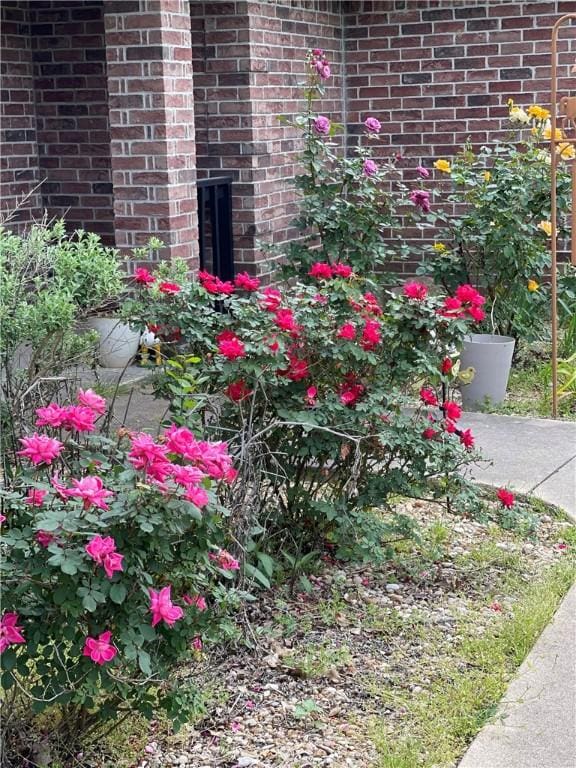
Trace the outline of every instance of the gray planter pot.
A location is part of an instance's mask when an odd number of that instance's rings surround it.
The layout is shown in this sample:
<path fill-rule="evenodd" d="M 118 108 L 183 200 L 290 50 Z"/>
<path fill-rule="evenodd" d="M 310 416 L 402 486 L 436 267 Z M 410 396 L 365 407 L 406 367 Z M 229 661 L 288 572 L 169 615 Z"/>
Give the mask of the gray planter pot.
<path fill-rule="evenodd" d="M 464 370 L 471 367 L 475 370 L 474 379 L 468 384 L 460 384 L 463 404 L 465 410 L 480 410 L 486 403 L 501 404 L 505 398 L 515 344 L 515 340 L 511 337 L 487 334 L 470 334 L 464 340 L 460 369 Z"/>

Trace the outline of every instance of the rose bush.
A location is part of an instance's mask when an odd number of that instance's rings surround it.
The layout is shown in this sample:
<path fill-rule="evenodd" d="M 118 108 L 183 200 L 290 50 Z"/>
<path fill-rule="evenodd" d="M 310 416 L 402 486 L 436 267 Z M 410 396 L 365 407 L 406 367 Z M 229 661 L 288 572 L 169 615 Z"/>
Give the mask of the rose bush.
<path fill-rule="evenodd" d="M 9 733 L 22 700 L 31 704 L 35 712 L 57 706 L 52 724 L 69 748 L 81 737 L 86 743 L 105 722 L 138 711 L 148 716 L 162 708 L 177 722 L 184 722 L 194 708 L 197 692 L 180 664 L 196 655 L 204 642 L 212 643 L 230 632 L 225 611 L 240 600 L 233 576 L 239 564 L 228 552 L 227 513 L 217 502 L 217 487 L 233 481 L 236 473 L 225 445 L 198 439 L 191 431 L 171 424 L 158 438 L 122 429 L 114 439 L 97 434 L 99 422 L 105 418 L 106 401 L 90 390 L 79 392 L 76 404 L 51 403 L 37 409 L 36 432 L 20 438 L 22 469 L 16 473 L 11 487 L 2 490 L 2 578 L 4 590 L 0 626 L 4 730 Z"/>
<path fill-rule="evenodd" d="M 550 300 L 547 273 L 549 263 L 550 211 L 550 155 L 548 147 L 551 130 L 548 111 L 534 104 L 525 110 L 509 101 L 509 113 L 512 129 L 507 140 L 492 146 L 484 146 L 476 153 L 468 143 L 452 161 L 438 160 L 434 167 L 452 180 L 452 189 L 446 199 L 453 209 L 436 211 L 437 241 L 429 250 L 419 272 L 432 277 L 438 285 L 452 294 L 461 283 L 470 283 L 486 296 L 487 315 L 481 331 L 500 333 L 530 340 L 540 335 L 550 313 Z M 570 179 L 566 163 L 559 162 L 557 194 L 560 238 L 567 236 L 566 221 L 570 198 Z M 574 146 L 560 143 L 557 148 L 562 161 L 574 156 Z"/>
<path fill-rule="evenodd" d="M 400 157 L 395 154 L 376 160 L 373 153 L 382 127 L 376 116 L 366 116 L 357 142 L 349 153 L 344 145 L 342 127 L 327 116 L 318 113 L 327 82 L 331 75 L 329 63 L 321 49 L 312 49 L 307 56 L 308 77 L 303 87 L 304 110 L 293 118 L 281 118 L 284 124 L 296 129 L 304 142 L 300 158 L 301 171 L 294 180 L 299 200 L 299 212 L 293 224 L 300 234 L 298 238 L 279 246 L 266 246 L 269 255 L 279 258 L 288 277 L 297 274 L 304 280 L 311 265 L 317 261 L 331 264 L 346 263 L 359 272 L 369 272 L 392 260 L 407 257 L 410 249 L 402 237 L 402 227 L 410 220 L 415 222 L 429 213 L 429 192 L 418 189 L 413 183 L 405 184 L 397 167 Z M 393 283 L 393 276 L 389 273 L 388 280 Z"/>
<path fill-rule="evenodd" d="M 169 379 L 163 393 L 178 396 L 177 420 L 185 423 L 190 413 L 195 420 L 199 402 L 203 408 L 206 432 L 216 439 L 226 439 L 237 462 L 241 476 L 223 495 L 232 512 L 236 537 L 246 547 L 255 548 L 254 530 L 268 548 L 309 551 L 326 540 L 336 542 L 342 555 L 377 556 L 385 528 L 407 531 L 407 521 L 385 516 L 372 537 L 365 535 L 365 513 L 375 507 L 384 508 L 395 494 L 453 496 L 460 492 L 463 480 L 457 470 L 475 458 L 472 435 L 458 427 L 460 411 L 448 394 L 454 350 L 470 324 L 482 320 L 482 297 L 470 286 L 461 286 L 457 297 L 430 296 L 425 285 L 407 282 L 401 294 L 386 293 L 384 308 L 376 297 L 374 283 L 355 274 L 348 265 L 315 262 L 308 271 L 310 283 L 260 289 L 256 279 L 239 274 L 233 284 L 201 272 L 198 280 L 183 282 L 170 297 L 161 293 L 156 281 L 141 281 L 140 298 L 126 309 L 132 319 L 178 333 L 177 349 L 186 355 L 195 355 L 201 388 L 187 410 L 176 383 L 185 369 L 182 357 L 169 363 Z M 440 394 L 412 412 L 406 409 L 419 382 L 440 386 Z"/>

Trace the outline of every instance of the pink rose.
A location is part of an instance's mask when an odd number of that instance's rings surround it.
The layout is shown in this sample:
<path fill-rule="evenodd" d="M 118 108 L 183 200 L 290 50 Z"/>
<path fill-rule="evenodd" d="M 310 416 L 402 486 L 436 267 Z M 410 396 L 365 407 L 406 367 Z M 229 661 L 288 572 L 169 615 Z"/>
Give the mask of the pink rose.
<path fill-rule="evenodd" d="M 22 627 L 17 625 L 19 618 L 18 614 L 14 612 L 5 612 L 0 620 L 0 654 L 4 652 L 11 644 L 18 644 L 25 643 L 26 641 L 22 634 Z"/>
<path fill-rule="evenodd" d="M 149 593 L 151 602 L 150 607 L 152 614 L 152 627 L 156 626 L 160 621 L 164 621 L 169 627 L 173 626 L 175 622 L 183 617 L 184 613 L 182 609 L 178 606 L 173 605 L 171 598 L 171 586 L 167 586 L 158 591 L 149 588 Z"/>
<path fill-rule="evenodd" d="M 96 638 L 87 637 L 83 651 L 83 655 L 88 657 L 97 664 L 101 665 L 112 660 L 117 654 L 117 649 L 110 643 L 111 637 L 111 631 L 107 631 L 102 633 Z"/>
<path fill-rule="evenodd" d="M 378 170 L 378 165 L 373 159 L 368 158 L 364 160 L 363 167 L 363 174 L 368 177 L 370 177 L 376 174 Z"/>
<path fill-rule="evenodd" d="M 379 133 L 381 129 L 381 123 L 377 118 L 373 117 L 369 117 L 365 120 L 364 124 L 367 130 L 371 133 Z"/>
<path fill-rule="evenodd" d="M 331 124 L 329 119 L 326 117 L 321 115 L 314 118 L 313 123 L 313 127 L 316 133 L 323 135 L 328 135 L 330 131 Z"/>
<path fill-rule="evenodd" d="M 428 191 L 424 190 L 412 190 L 409 196 L 410 200 L 425 213 L 429 213 L 431 209 L 430 200 L 430 195 Z"/>
<path fill-rule="evenodd" d="M 34 464 L 37 465 L 42 463 L 51 464 L 53 460 L 59 456 L 64 447 L 60 441 L 34 432 L 33 436 L 18 439 L 24 447 L 18 454 L 27 458 Z"/>

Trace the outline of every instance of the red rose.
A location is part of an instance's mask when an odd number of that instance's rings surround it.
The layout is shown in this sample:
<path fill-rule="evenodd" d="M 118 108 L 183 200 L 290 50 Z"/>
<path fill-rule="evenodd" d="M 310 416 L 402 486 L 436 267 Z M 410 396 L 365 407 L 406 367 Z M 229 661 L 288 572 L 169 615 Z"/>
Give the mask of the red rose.
<path fill-rule="evenodd" d="M 420 390 L 420 399 L 426 404 L 430 406 L 437 406 L 438 402 L 436 394 L 430 387 L 425 387 Z"/>
<path fill-rule="evenodd" d="M 504 488 L 500 488 L 497 493 L 497 497 L 504 507 L 508 508 L 512 508 L 515 503 L 515 495 L 511 492 Z"/>
<path fill-rule="evenodd" d="M 343 324 L 338 330 L 337 337 L 348 340 L 353 340 L 356 335 L 356 331 L 355 327 L 352 323 L 348 322 Z"/>
<path fill-rule="evenodd" d="M 292 310 L 288 309 L 278 309 L 275 314 L 274 321 L 277 326 L 283 330 L 290 332 L 292 335 L 296 335 L 300 332 L 301 328 L 295 321 Z"/>
<path fill-rule="evenodd" d="M 159 286 L 159 291 L 164 294 L 171 295 L 177 294 L 181 291 L 181 287 L 174 283 L 166 282 L 162 282 Z"/>
<path fill-rule="evenodd" d="M 313 264 L 308 273 L 309 276 L 320 279 L 332 279 L 332 267 L 327 263 L 317 262 Z"/>
<path fill-rule="evenodd" d="M 475 440 L 470 429 L 465 429 L 460 435 L 460 442 L 467 448 L 473 448 Z"/>
<path fill-rule="evenodd" d="M 464 304 L 469 303 L 477 306 L 484 304 L 485 298 L 472 286 L 468 284 L 465 284 L 458 287 L 455 294 L 457 299 Z"/>
<path fill-rule="evenodd" d="M 218 345 L 218 352 L 229 360 L 234 360 L 245 357 L 246 355 L 244 344 L 236 337 L 219 340 Z"/>
<path fill-rule="evenodd" d="M 480 307 L 476 306 L 470 306 L 467 311 L 470 316 L 478 323 L 483 321 L 485 317 L 485 313 Z"/>
<path fill-rule="evenodd" d="M 454 421 L 456 421 L 460 418 L 462 413 L 461 409 L 459 405 L 453 401 L 448 400 L 442 405 L 442 409 L 447 419 Z"/>
<path fill-rule="evenodd" d="M 258 278 L 251 278 L 247 272 L 242 272 L 235 276 L 234 283 L 237 288 L 251 292 L 256 290 L 259 288 L 260 282 Z"/>
<path fill-rule="evenodd" d="M 352 268 L 349 266 L 344 264 L 338 263 L 332 267 L 332 272 L 333 276 L 345 278 L 352 276 L 353 272 Z"/>
<path fill-rule="evenodd" d="M 281 301 L 281 296 L 280 291 L 276 289 L 271 287 L 266 287 L 263 292 L 264 298 L 260 303 L 260 307 L 268 311 L 275 311 L 279 308 Z"/>
<path fill-rule="evenodd" d="M 359 343 L 364 350 L 368 351 L 374 348 L 381 340 L 381 331 L 379 322 L 375 320 L 367 320 L 363 329 L 361 342 Z"/>
<path fill-rule="evenodd" d="M 420 301 L 425 299 L 427 295 L 428 291 L 427 287 L 424 284 L 416 282 L 409 282 L 404 285 L 403 290 L 404 295 L 408 298 L 418 300 Z"/>
<path fill-rule="evenodd" d="M 229 384 L 224 393 L 234 402 L 239 402 L 250 396 L 253 392 L 246 385 L 245 380 L 239 380 Z"/>
<path fill-rule="evenodd" d="M 289 368 L 278 372 L 278 374 L 284 376 L 293 381 L 299 381 L 308 377 L 309 371 L 308 362 L 304 359 L 293 355 L 289 355 Z"/>
<path fill-rule="evenodd" d="M 453 365 L 453 361 L 448 357 L 446 357 L 442 362 L 440 367 L 442 375 L 443 374 L 448 374 L 451 372 Z"/>
<path fill-rule="evenodd" d="M 144 285 L 148 285 L 154 283 L 156 279 L 146 268 L 136 268 L 134 278 L 136 283 Z"/>

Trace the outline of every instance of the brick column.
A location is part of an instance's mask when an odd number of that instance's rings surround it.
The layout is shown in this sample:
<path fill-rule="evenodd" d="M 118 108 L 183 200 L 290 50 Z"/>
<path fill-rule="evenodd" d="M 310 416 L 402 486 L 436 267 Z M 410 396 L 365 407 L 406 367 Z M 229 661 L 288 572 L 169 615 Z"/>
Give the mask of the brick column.
<path fill-rule="evenodd" d="M 145 243 L 152 234 L 165 242 L 162 258 L 179 257 L 189 259 L 191 268 L 197 267 L 197 244 L 198 240 L 192 66 L 189 4 L 187 0 L 104 0 L 105 18 L 115 225 L 117 247 L 126 249 Z"/>

